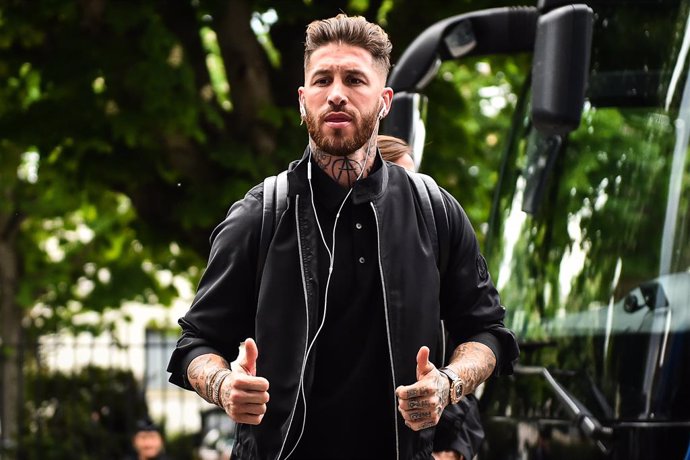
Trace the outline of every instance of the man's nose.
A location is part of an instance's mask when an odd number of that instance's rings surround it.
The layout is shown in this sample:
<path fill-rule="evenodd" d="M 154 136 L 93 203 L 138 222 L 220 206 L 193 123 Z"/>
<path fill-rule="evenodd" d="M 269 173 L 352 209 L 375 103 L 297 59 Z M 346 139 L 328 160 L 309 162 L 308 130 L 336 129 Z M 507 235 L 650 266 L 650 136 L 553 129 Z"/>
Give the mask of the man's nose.
<path fill-rule="evenodd" d="M 331 86 L 330 91 L 328 95 L 328 104 L 334 108 L 340 108 L 346 104 L 347 104 L 347 97 L 343 83 L 337 82 Z"/>

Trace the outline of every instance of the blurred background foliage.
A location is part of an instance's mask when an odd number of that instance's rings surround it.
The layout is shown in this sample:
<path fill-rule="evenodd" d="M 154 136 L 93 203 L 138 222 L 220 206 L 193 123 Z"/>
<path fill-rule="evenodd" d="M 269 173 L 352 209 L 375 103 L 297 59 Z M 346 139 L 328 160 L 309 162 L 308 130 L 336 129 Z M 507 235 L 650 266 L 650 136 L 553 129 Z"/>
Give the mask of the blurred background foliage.
<path fill-rule="evenodd" d="M 288 2 L 248 0 L 171 2 L 43 1 L 39 8 L 27 2 L 4 0 L 0 7 L 0 242 L 7 256 L 2 281 L 3 309 L 12 302 L 15 322 L 36 334 L 74 326 L 71 317 L 84 310 L 105 311 L 131 299 L 147 303 L 169 303 L 177 290 L 157 276 L 161 269 L 196 280 L 207 256 L 209 233 L 232 203 L 266 175 L 275 173 L 301 155 L 306 143 L 305 129 L 300 128 L 295 89 L 302 83 L 302 45 L 306 23 L 342 11 L 382 22 L 394 44 L 393 62 L 419 32 L 443 17 L 489 6 L 487 2 L 426 2 L 423 9 L 417 2 L 353 0 Z M 481 237 L 498 172 L 502 138 L 529 60 L 495 57 L 445 64 L 428 93 L 437 102 L 429 107 L 427 148 L 422 171 L 433 175 L 464 204 Z"/>
<path fill-rule="evenodd" d="M 12 382 L 17 373 L 17 345 L 60 330 L 99 332 L 114 327 L 107 322 L 87 323 L 72 320 L 81 313 L 115 311 L 126 301 L 168 306 L 179 292 L 172 278 L 182 276 L 195 285 L 208 255 L 208 236 L 232 203 L 266 175 L 275 174 L 303 152 L 308 136 L 299 124 L 296 89 L 303 81 L 303 36 L 309 21 L 345 12 L 379 22 L 388 32 L 394 45 L 393 64 L 418 33 L 440 19 L 463 12 L 498 6 L 486 0 L 445 1 L 357 0 L 344 1 L 210 0 L 119 2 L 104 0 L 44 0 L 37 2 L 2 0 L 0 4 L 0 334 L 5 378 Z M 427 92 L 436 102 L 428 107 L 427 147 L 422 167 L 461 201 L 483 241 L 506 129 L 529 63 L 529 57 L 492 57 L 445 64 Z M 16 389 L 4 387 L 3 402 L 16 400 Z"/>

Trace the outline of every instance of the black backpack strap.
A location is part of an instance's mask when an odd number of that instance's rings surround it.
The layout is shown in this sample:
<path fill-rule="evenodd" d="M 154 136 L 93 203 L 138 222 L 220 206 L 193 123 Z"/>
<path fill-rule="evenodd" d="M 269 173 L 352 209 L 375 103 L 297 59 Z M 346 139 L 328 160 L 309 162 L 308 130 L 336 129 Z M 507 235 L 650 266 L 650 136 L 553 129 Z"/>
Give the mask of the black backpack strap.
<path fill-rule="evenodd" d="M 440 271 L 440 261 L 438 231 L 435 218 L 434 217 L 434 207 L 427 187 L 420 174 L 407 171 L 416 189 L 417 194 L 420 200 L 420 203 L 425 222 L 429 228 L 429 232 L 437 265 Z"/>
<path fill-rule="evenodd" d="M 274 222 L 276 227 L 280 220 L 287 208 L 288 202 L 287 196 L 288 188 L 287 171 L 283 171 L 278 174 L 276 181 L 275 204 L 275 215 Z"/>
<path fill-rule="evenodd" d="M 429 227 L 440 277 L 443 278 L 447 268 L 450 243 L 448 216 L 441 189 L 431 177 L 423 174 L 408 171 L 420 200 L 425 221 Z M 440 354 L 437 358 L 441 365 L 445 365 L 448 359 L 446 346 L 448 339 L 443 320 L 440 320 L 439 341 Z"/>
<path fill-rule="evenodd" d="M 288 202 L 287 197 L 288 188 L 287 171 L 283 171 L 276 176 L 270 176 L 265 179 L 263 185 L 263 213 L 258 256 L 257 260 L 256 287 L 257 295 L 260 284 L 268 251 L 275 229 L 287 207 Z"/>
<path fill-rule="evenodd" d="M 270 176 L 264 179 L 263 188 L 263 205 L 262 222 L 257 262 L 256 283 L 255 283 L 257 294 L 258 292 L 269 245 L 273 234 L 275 193 L 276 188 L 277 176 Z"/>
<path fill-rule="evenodd" d="M 418 174 L 425 184 L 430 196 L 435 218 L 438 236 L 439 250 L 439 257 L 438 262 L 439 270 L 442 276 L 445 274 L 448 263 L 448 258 L 450 247 L 449 222 L 446 206 L 441 189 L 435 181 L 430 176 L 423 174 Z"/>
<path fill-rule="evenodd" d="M 425 220 L 431 231 L 430 231 L 438 268 L 442 277 L 445 273 L 447 268 L 450 243 L 448 214 L 442 192 L 437 183 L 428 175 L 408 171 L 419 197 Z"/>

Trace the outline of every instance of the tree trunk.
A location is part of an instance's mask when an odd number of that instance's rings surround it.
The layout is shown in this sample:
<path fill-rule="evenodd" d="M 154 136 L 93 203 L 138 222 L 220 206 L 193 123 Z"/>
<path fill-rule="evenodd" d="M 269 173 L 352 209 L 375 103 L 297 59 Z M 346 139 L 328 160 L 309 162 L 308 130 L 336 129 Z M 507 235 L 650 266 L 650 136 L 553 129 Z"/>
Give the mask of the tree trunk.
<path fill-rule="evenodd" d="M 2 432 L 2 446 L 11 446 L 17 441 L 19 432 L 20 409 L 22 401 L 20 384 L 21 380 L 21 363 L 19 359 L 21 351 L 22 328 L 21 321 L 22 317 L 21 310 L 16 301 L 18 286 L 18 258 L 15 244 L 17 228 L 19 223 L 14 224 L 14 219 L 9 219 L 8 226 L 0 225 L 0 361 L 1 365 L 0 384 L 0 420 Z M 0 224 L 4 219 L 0 215 Z"/>
<path fill-rule="evenodd" d="M 230 96 L 233 102 L 232 127 L 239 136 L 246 136 L 254 152 L 263 155 L 271 154 L 276 148 L 275 130 L 267 121 L 262 119 L 262 111 L 273 105 L 273 98 L 270 85 L 268 60 L 250 25 L 252 9 L 246 0 L 228 0 L 219 14 L 218 26 L 216 32 L 230 87 Z"/>

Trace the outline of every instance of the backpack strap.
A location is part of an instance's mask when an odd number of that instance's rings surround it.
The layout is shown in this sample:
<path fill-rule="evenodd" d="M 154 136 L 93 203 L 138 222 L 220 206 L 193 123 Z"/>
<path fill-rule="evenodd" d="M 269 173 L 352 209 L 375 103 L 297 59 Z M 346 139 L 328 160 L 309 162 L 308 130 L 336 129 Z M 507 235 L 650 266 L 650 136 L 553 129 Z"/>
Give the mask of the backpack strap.
<path fill-rule="evenodd" d="M 447 268 L 450 242 L 448 214 L 441 190 L 437 183 L 428 175 L 407 171 L 414 185 L 422 207 L 422 211 L 426 222 L 430 229 L 430 235 L 437 263 L 441 277 L 445 274 Z"/>
<path fill-rule="evenodd" d="M 438 237 L 439 249 L 439 257 L 438 262 L 439 266 L 439 270 L 442 276 L 445 274 L 447 268 L 450 245 L 449 224 L 448 215 L 445 202 L 440 188 L 436 182 L 429 176 L 424 174 L 418 174 L 425 184 L 430 196 L 435 218 Z"/>
<path fill-rule="evenodd" d="M 424 218 L 429 228 L 440 277 L 443 278 L 447 268 L 450 244 L 449 223 L 447 211 L 441 190 L 437 183 L 428 175 L 407 171 L 414 185 L 420 201 Z M 447 346 L 448 338 L 444 321 L 440 320 L 439 339 L 440 356 L 436 357 L 443 367 L 447 362 Z"/>
<path fill-rule="evenodd" d="M 430 196 L 429 191 L 420 174 L 407 171 L 416 189 L 416 192 L 420 200 L 423 216 L 427 226 L 429 227 L 429 235 L 432 241 L 432 245 L 436 262 L 440 269 L 440 251 L 437 226 L 435 217 L 434 216 L 434 208 L 432 204 L 432 200 Z"/>
<path fill-rule="evenodd" d="M 276 181 L 275 210 L 274 221 L 276 225 L 280 220 L 287 208 L 288 202 L 287 196 L 288 188 L 287 171 L 283 171 L 278 174 Z"/>
<path fill-rule="evenodd" d="M 263 186 L 263 205 L 262 222 L 257 262 L 256 285 L 257 295 L 268 251 L 275 229 L 286 209 L 288 204 L 287 195 L 288 188 L 287 171 L 283 171 L 276 176 L 270 176 L 264 179 Z"/>
<path fill-rule="evenodd" d="M 268 249 L 273 232 L 275 193 L 276 188 L 277 176 L 269 176 L 264 179 L 263 186 L 263 204 L 262 221 L 258 254 L 257 262 L 256 283 L 255 283 L 257 294 L 259 289 L 261 278 Z"/>

